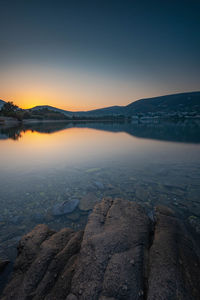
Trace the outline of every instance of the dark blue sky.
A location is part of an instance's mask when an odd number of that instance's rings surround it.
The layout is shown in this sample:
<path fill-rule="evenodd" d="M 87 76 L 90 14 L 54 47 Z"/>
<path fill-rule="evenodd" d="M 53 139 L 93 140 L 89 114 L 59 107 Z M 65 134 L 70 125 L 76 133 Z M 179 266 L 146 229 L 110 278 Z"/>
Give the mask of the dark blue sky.
<path fill-rule="evenodd" d="M 116 104 L 124 105 L 139 98 L 200 89 L 200 1 L 169 1 L 121 1 L 116 0 L 86 1 L 67 1 L 0 0 L 0 98 L 7 100 L 12 100 L 25 107 L 35 104 L 43 104 L 48 103 L 62 107 L 74 109 L 85 109 Z"/>

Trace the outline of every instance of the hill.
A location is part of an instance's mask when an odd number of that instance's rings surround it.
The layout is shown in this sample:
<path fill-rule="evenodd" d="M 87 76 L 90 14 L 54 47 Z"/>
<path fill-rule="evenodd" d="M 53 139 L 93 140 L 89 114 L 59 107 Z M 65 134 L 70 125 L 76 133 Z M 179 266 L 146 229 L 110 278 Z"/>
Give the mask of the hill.
<path fill-rule="evenodd" d="M 63 114 L 67 116 L 69 116 L 73 115 L 73 112 L 64 110 L 62 109 L 58 109 L 58 108 L 47 105 L 44 105 L 40 106 L 36 106 L 28 110 L 34 112 L 34 111 L 45 110 L 53 111 L 59 113 Z"/>
<path fill-rule="evenodd" d="M 126 106 L 114 106 L 98 109 L 87 111 L 78 111 L 74 112 L 68 111 L 49 106 L 37 106 L 31 109 L 36 110 L 47 108 L 50 110 L 57 111 L 69 116 L 75 115 L 76 116 L 98 116 L 119 115 L 130 116 L 141 113 L 145 114 L 150 113 L 152 114 L 157 113 L 170 114 L 181 112 L 195 113 L 200 114 L 200 92 L 191 92 L 185 93 L 175 94 L 157 97 L 151 98 L 141 99 L 133 102 Z"/>
<path fill-rule="evenodd" d="M 57 119 L 75 118 L 73 119 L 99 118 L 97 119 L 108 117 L 117 117 L 121 116 L 123 117 L 140 116 L 138 115 L 145 116 L 185 116 L 189 115 L 190 116 L 200 115 L 200 92 L 190 92 L 188 93 L 184 93 L 168 95 L 158 97 L 142 99 L 135 101 L 131 103 L 126 106 L 114 106 L 98 109 L 87 111 L 76 111 L 74 112 L 61 109 L 47 105 L 37 106 L 27 110 L 22 110 L 32 116 L 39 115 L 42 120 L 43 116 L 45 120 L 49 115 L 50 116 L 49 112 L 54 112 L 54 115 L 51 116 L 52 119 Z M 2 100 L 0 100 L 0 109 L 5 102 Z"/>
<path fill-rule="evenodd" d="M 131 115 L 135 113 L 142 113 L 153 112 L 151 113 L 159 112 L 163 112 L 167 113 L 174 112 L 200 112 L 200 92 L 192 92 L 190 93 L 185 93 L 169 95 L 158 97 L 143 99 L 134 102 L 126 106 L 125 111 L 126 109 L 126 113 Z"/>

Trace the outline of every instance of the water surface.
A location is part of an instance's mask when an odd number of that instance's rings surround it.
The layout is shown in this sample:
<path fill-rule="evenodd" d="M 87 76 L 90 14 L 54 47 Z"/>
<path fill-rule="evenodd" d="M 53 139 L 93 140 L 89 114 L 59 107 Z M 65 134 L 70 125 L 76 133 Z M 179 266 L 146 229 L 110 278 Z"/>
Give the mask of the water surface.
<path fill-rule="evenodd" d="M 6 255 L 12 259 L 15 254 L 14 246 L 23 234 L 30 230 L 38 223 L 46 223 L 51 227 L 57 229 L 67 226 L 76 230 L 84 227 L 89 213 L 96 202 L 107 196 L 114 198 L 119 197 L 140 203 L 148 210 L 159 204 L 167 205 L 175 210 L 186 223 L 199 224 L 200 212 L 200 171 L 200 124 L 196 121 L 175 122 L 158 122 L 143 124 L 125 123 L 38 123 L 15 127 L 0 127 L 0 255 Z M 54 216 L 52 212 L 55 205 L 59 205 L 69 199 L 79 199 L 79 205 L 72 213 L 60 216 Z"/>

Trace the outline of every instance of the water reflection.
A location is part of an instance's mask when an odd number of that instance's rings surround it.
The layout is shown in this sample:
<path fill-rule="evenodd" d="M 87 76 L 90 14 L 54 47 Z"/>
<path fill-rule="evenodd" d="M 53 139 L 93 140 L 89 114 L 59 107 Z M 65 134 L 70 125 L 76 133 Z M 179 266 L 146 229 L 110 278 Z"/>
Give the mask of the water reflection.
<path fill-rule="evenodd" d="M 140 123 L 63 123 L 59 122 L 27 124 L 20 127 L 0 127 L 0 134 L 0 239 L 0 257 L 3 252 L 12 260 L 14 248 L 21 236 L 39 223 L 45 223 L 52 228 L 72 227 L 74 230 L 84 227 L 88 215 L 96 202 L 107 196 L 114 198 L 119 197 L 141 203 L 145 208 L 151 210 L 156 204 L 164 204 L 174 209 L 186 222 L 190 222 L 198 230 L 200 222 L 200 202 L 199 198 L 200 190 L 200 127 L 198 121 L 186 122 L 161 122 L 144 124 Z M 68 200 L 78 199 L 78 204 L 72 213 L 62 216 L 55 215 L 53 211 Z"/>
<path fill-rule="evenodd" d="M 10 139 L 17 140 L 21 138 L 25 132 L 29 131 L 43 133 L 54 133 L 61 130 L 73 128 L 88 128 L 107 131 L 114 132 L 124 132 L 129 134 L 135 137 L 145 138 L 158 140 L 179 142 L 190 143 L 200 143 L 200 120 L 193 120 L 168 121 L 160 121 L 158 120 L 153 122 L 147 123 L 135 123 L 119 122 L 115 123 L 111 122 L 76 122 L 70 123 L 62 122 L 40 123 L 24 124 L 20 126 L 16 127 L 5 127 L 0 126 L 0 139 Z"/>

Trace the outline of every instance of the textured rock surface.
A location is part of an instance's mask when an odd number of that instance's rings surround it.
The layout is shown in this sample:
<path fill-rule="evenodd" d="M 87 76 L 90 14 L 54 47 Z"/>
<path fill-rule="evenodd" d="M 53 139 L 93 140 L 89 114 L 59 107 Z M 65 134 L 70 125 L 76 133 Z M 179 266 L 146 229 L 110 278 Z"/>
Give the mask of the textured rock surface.
<path fill-rule="evenodd" d="M 70 229 L 64 229 L 58 232 L 54 232 L 44 225 L 39 225 L 30 233 L 23 237 L 19 244 L 18 251 L 18 256 L 16 260 L 12 279 L 5 289 L 1 299 L 6 300 L 10 299 L 19 300 L 31 299 L 36 300 L 42 299 L 49 300 L 57 299 L 70 300 L 135 300 L 143 299 L 154 300 L 158 299 L 167 300 L 182 300 L 199 299 L 200 290 L 198 284 L 200 276 L 200 262 L 197 247 L 186 231 L 183 225 L 174 215 L 173 211 L 163 207 L 157 207 L 155 214 L 156 224 L 152 222 L 143 209 L 138 204 L 119 199 L 106 199 L 97 204 L 90 216 L 84 232 L 74 232 Z"/>
<path fill-rule="evenodd" d="M 114 201 L 108 200 L 102 202 L 94 208 L 93 212 L 90 217 L 86 227 L 76 270 L 73 278 L 71 291 L 80 299 L 98 299 L 104 297 L 117 297 L 120 299 L 132 299 L 136 298 L 140 291 L 144 291 L 145 277 L 145 265 L 148 251 L 150 222 L 148 218 L 141 207 L 135 203 L 119 200 Z"/>
<path fill-rule="evenodd" d="M 194 243 L 190 238 L 183 225 L 174 215 L 172 211 L 164 207 L 159 206 L 156 210 L 156 214 L 157 220 L 155 230 L 153 243 L 150 249 L 149 278 L 148 300 L 159 299 L 185 299 L 189 300 L 195 299 L 199 299 L 200 295 L 199 281 L 200 275 L 200 260 L 198 256 L 199 252 Z"/>

